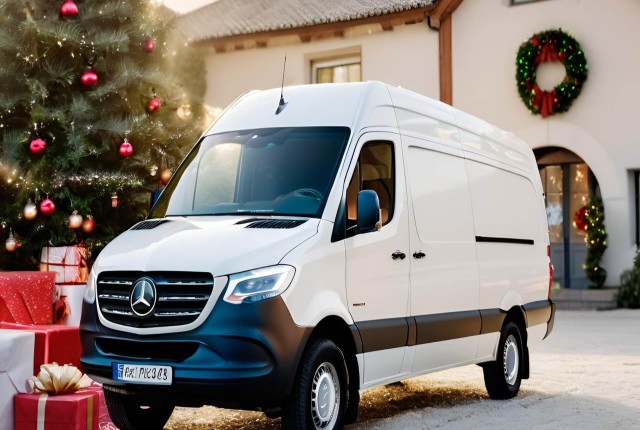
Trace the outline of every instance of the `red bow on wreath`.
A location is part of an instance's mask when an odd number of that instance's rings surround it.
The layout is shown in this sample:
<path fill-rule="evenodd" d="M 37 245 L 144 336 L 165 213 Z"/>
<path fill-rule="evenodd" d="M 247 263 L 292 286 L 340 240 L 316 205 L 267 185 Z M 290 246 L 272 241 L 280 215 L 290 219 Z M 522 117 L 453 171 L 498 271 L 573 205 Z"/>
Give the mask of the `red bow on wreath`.
<path fill-rule="evenodd" d="M 540 111 L 541 116 L 544 118 L 554 113 L 554 104 L 557 103 L 556 93 L 555 89 L 551 91 L 542 91 L 536 83 L 534 87 L 535 94 L 533 102 L 533 106 Z"/>

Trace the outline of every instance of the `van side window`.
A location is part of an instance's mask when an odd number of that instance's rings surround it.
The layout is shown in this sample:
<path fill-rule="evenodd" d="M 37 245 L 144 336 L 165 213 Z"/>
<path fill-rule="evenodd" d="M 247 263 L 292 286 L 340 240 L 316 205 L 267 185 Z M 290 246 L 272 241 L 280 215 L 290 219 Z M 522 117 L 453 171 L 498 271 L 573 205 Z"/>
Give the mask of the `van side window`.
<path fill-rule="evenodd" d="M 359 192 L 363 190 L 372 190 L 376 192 L 380 201 L 381 213 L 381 219 L 383 226 L 392 220 L 395 200 L 395 172 L 393 143 L 385 141 L 372 141 L 365 144 L 361 151 L 346 193 L 347 215 L 347 237 L 355 235 L 357 218 L 357 197 Z"/>

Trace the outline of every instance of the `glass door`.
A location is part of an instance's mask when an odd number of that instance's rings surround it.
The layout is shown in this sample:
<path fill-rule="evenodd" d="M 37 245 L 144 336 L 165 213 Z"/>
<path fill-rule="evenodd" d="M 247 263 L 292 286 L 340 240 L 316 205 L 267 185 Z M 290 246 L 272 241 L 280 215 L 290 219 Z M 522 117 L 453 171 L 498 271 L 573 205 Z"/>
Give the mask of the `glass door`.
<path fill-rule="evenodd" d="M 587 165 L 583 163 L 549 165 L 539 168 L 545 194 L 546 210 L 548 219 L 551 251 L 551 260 L 554 267 L 554 283 L 564 288 L 587 288 L 588 282 L 583 266 L 586 259 L 585 231 L 581 216 L 582 208 L 587 204 L 589 196 L 589 170 Z"/>

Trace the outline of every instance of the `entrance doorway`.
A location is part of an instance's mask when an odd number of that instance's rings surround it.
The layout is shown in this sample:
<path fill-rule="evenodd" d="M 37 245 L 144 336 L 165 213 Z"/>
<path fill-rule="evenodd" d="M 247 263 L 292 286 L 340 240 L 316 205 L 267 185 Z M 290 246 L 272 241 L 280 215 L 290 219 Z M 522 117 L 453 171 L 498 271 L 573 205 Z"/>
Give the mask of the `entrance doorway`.
<path fill-rule="evenodd" d="M 534 151 L 538 165 L 545 195 L 546 210 L 548 218 L 551 249 L 551 258 L 554 269 L 554 283 L 563 288 L 587 288 L 589 284 L 584 267 L 587 251 L 585 237 L 583 209 L 587 204 L 591 195 L 597 193 L 597 180 L 585 162 L 573 152 L 558 147 L 547 147 Z"/>

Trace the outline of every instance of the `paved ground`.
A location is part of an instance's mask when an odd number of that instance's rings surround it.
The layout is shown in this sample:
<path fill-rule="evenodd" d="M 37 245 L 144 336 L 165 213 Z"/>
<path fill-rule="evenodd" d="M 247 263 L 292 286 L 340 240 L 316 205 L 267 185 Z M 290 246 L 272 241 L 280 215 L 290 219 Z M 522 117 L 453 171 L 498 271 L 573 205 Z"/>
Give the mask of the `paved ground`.
<path fill-rule="evenodd" d="M 437 373 L 369 391 L 363 394 L 359 420 L 348 430 L 383 429 L 532 429 L 640 429 L 640 311 L 618 310 L 614 311 L 558 311 L 554 331 L 548 339 L 531 350 L 531 379 L 523 381 L 519 397 L 508 401 L 493 401 L 487 398 L 480 367 L 472 366 Z M 205 407 L 198 409 L 177 409 L 166 428 L 170 430 L 241 429 L 279 429 L 279 420 L 269 420 L 261 414 Z"/>

